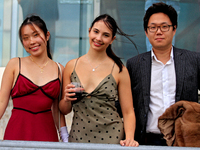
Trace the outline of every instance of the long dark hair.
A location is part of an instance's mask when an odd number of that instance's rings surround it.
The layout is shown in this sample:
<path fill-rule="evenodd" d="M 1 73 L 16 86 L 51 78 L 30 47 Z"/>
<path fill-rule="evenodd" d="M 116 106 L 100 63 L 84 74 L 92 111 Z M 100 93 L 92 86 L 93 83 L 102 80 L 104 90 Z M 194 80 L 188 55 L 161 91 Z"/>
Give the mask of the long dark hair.
<path fill-rule="evenodd" d="M 125 34 L 118 26 L 116 22 L 111 16 L 107 14 L 103 14 L 103 15 L 98 16 L 92 23 L 90 27 L 91 29 L 95 23 L 99 21 L 103 21 L 108 28 L 111 29 L 112 33 L 112 37 L 113 37 L 117 34 L 116 33 L 120 35 L 124 36 L 131 41 L 134 45 L 137 50 L 137 47 L 135 43 L 128 37 L 133 35 L 131 35 Z M 119 73 L 120 72 L 122 71 L 123 63 L 120 58 L 120 57 L 117 56 L 113 51 L 111 47 L 111 43 L 107 48 L 106 51 L 107 55 L 112 59 L 113 59 L 116 64 L 117 64 L 120 69 Z"/>
<path fill-rule="evenodd" d="M 28 17 L 24 20 L 19 29 L 19 37 L 22 44 L 23 44 L 21 32 L 22 28 L 23 27 L 27 25 L 32 25 L 33 27 L 33 24 L 39 27 L 44 33 L 45 37 L 47 36 L 47 32 L 48 32 L 45 22 L 38 16 L 34 15 L 32 15 Z M 50 38 L 47 42 L 47 54 L 50 59 L 52 59 L 52 56 L 50 52 Z"/>

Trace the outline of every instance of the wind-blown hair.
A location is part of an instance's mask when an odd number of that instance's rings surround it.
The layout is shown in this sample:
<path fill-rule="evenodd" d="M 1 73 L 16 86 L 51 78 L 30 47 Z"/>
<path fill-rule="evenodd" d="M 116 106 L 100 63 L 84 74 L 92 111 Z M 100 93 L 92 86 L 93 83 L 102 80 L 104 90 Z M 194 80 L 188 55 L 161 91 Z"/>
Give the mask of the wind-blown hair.
<path fill-rule="evenodd" d="M 111 16 L 107 14 L 103 14 L 103 15 L 98 16 L 92 23 L 90 27 L 91 29 L 95 23 L 99 21 L 103 21 L 108 28 L 112 31 L 112 37 L 113 37 L 117 34 L 124 36 L 132 42 L 136 48 L 137 50 L 136 44 L 128 37 L 133 35 L 131 35 L 125 34 L 118 26 L 116 22 Z M 122 71 L 123 63 L 119 57 L 114 53 L 111 47 L 111 43 L 107 48 L 106 51 L 107 55 L 112 59 L 113 59 L 116 64 L 117 64 L 120 69 L 119 73 L 120 72 Z"/>

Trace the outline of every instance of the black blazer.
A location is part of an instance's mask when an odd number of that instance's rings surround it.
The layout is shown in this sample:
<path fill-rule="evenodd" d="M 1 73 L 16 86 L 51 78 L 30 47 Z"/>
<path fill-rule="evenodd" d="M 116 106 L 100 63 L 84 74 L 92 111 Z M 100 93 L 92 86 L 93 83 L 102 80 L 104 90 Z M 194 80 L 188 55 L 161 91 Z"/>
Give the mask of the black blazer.
<path fill-rule="evenodd" d="M 140 144 L 144 144 L 144 138 L 146 131 L 147 118 L 149 109 L 150 96 L 151 74 L 151 51 L 141 54 L 129 59 L 127 62 L 127 68 L 129 72 L 131 80 L 131 85 L 133 98 L 133 102 L 135 110 L 136 118 L 136 125 L 135 138 Z M 200 53 L 194 52 L 173 47 L 174 58 L 176 77 L 176 92 L 175 101 L 184 100 L 193 101 L 198 102 L 198 89 L 200 89 Z"/>

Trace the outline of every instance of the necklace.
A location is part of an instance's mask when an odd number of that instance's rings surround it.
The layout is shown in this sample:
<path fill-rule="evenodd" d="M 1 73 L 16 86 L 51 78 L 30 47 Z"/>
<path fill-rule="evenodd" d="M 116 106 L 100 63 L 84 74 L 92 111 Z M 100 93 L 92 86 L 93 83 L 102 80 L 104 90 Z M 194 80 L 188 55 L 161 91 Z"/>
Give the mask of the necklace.
<path fill-rule="evenodd" d="M 43 65 L 45 66 L 42 66 L 42 67 L 35 62 L 32 58 L 30 55 L 30 57 L 31 61 L 35 63 L 41 70 L 40 72 L 43 73 L 44 70 L 42 69 L 48 64 L 49 60 L 48 58 L 47 62 Z"/>
<path fill-rule="evenodd" d="M 88 59 L 89 64 L 92 69 L 93 73 L 106 59 L 106 58 L 100 63 L 95 67 L 93 68 L 89 60 L 87 54 L 86 57 L 87 61 Z"/>

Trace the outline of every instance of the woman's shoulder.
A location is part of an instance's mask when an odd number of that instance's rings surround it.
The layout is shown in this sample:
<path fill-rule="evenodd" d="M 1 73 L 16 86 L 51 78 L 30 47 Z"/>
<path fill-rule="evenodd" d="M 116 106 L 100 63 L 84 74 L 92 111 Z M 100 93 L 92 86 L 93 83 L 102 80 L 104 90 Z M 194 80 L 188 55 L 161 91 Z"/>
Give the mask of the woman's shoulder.
<path fill-rule="evenodd" d="M 73 59 L 69 61 L 68 61 L 64 68 L 64 72 L 72 74 L 70 73 L 72 73 L 79 58 L 75 58 L 77 59 Z"/>
<path fill-rule="evenodd" d="M 77 62 L 78 58 L 74 59 L 73 59 L 67 62 L 66 66 L 65 64 L 65 68 L 68 67 L 66 68 L 70 67 L 70 68 L 75 66 L 76 62 Z"/>
<path fill-rule="evenodd" d="M 16 57 L 15 58 L 11 58 L 8 63 L 7 66 L 8 67 L 15 67 L 16 65 L 19 66 L 19 62 L 20 58 Z"/>
<path fill-rule="evenodd" d="M 82 56 L 74 59 L 73 59 L 67 62 L 66 66 L 64 67 L 73 67 L 73 69 L 76 65 L 77 64 L 82 62 L 85 55 Z"/>
<path fill-rule="evenodd" d="M 22 58 L 18 57 L 13 57 L 15 58 L 11 58 L 9 61 L 9 63 L 13 63 L 20 62 L 18 61 Z"/>
<path fill-rule="evenodd" d="M 123 65 L 122 64 L 122 68 L 121 72 L 120 69 L 118 65 L 116 64 L 115 64 L 113 69 L 113 73 L 112 73 L 117 82 L 118 83 L 121 79 L 126 78 L 127 78 L 129 74 L 128 75 L 128 71 L 127 68 Z"/>
<path fill-rule="evenodd" d="M 126 72 L 128 72 L 127 68 L 123 65 L 125 64 L 122 64 L 122 70 L 120 72 L 120 68 L 114 61 L 114 66 L 113 71 L 117 73 L 118 74 Z"/>
<path fill-rule="evenodd" d="M 5 72 L 7 72 L 11 73 L 12 71 L 12 73 L 20 71 L 19 70 L 19 58 L 15 57 L 15 58 L 10 59 L 5 68 Z"/>
<path fill-rule="evenodd" d="M 122 69 L 122 71 L 118 74 L 121 75 L 125 75 L 123 74 L 127 75 L 128 74 L 128 70 L 123 64 Z"/>

